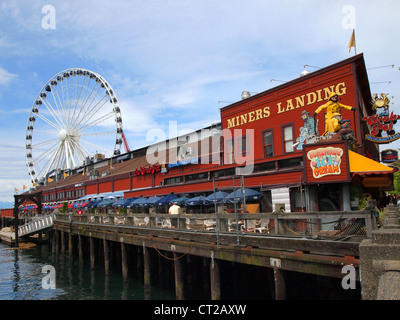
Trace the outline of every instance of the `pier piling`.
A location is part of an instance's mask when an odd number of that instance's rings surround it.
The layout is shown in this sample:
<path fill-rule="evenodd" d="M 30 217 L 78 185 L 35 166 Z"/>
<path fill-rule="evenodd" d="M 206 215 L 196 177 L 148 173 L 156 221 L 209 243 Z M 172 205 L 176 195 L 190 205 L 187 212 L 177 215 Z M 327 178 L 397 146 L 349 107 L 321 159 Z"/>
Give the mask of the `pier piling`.
<path fill-rule="evenodd" d="M 123 281 L 124 283 L 128 282 L 128 270 L 127 253 L 126 244 L 123 242 L 121 242 L 121 253 L 122 271 L 122 275 Z"/>
<path fill-rule="evenodd" d="M 176 299 L 179 300 L 184 300 L 184 287 L 183 282 L 184 284 L 183 273 L 183 264 L 181 258 L 180 260 L 176 253 L 177 252 L 173 252 L 174 262 L 175 286 L 175 291 Z"/>
<path fill-rule="evenodd" d="M 90 246 L 90 264 L 92 271 L 95 267 L 95 247 L 94 238 L 90 236 L 89 238 Z"/>
<path fill-rule="evenodd" d="M 110 271 L 110 267 L 109 252 L 109 244 L 107 240 L 105 239 L 103 239 L 104 255 L 104 266 L 105 274 L 108 275 Z"/>
<path fill-rule="evenodd" d="M 220 280 L 219 263 L 217 259 L 214 259 L 214 256 L 212 255 L 210 263 L 211 293 L 211 299 L 214 300 L 219 300 L 221 299 Z"/>
<path fill-rule="evenodd" d="M 143 243 L 143 252 L 144 272 L 144 289 L 145 297 L 149 297 L 151 293 L 151 275 L 150 258 L 150 254 L 149 250 L 145 245 L 145 243 Z"/>

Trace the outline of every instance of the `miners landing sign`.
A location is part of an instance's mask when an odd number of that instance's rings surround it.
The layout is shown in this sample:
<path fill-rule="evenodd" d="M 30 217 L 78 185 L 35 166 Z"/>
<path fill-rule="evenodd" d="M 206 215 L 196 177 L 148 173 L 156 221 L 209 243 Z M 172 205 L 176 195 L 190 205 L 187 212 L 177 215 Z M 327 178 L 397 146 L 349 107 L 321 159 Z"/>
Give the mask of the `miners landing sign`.
<path fill-rule="evenodd" d="M 331 144 L 306 145 L 303 156 L 304 156 L 305 170 L 304 177 L 305 182 L 311 183 L 340 182 L 349 181 L 348 157 L 347 146 L 342 142 L 336 144 L 329 143 Z"/>

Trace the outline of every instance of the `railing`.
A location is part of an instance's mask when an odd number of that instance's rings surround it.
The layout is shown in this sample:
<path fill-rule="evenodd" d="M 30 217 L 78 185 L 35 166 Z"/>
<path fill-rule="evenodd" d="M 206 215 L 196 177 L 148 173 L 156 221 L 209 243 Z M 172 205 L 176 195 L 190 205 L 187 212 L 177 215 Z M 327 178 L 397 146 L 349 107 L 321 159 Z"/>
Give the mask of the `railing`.
<path fill-rule="evenodd" d="M 18 227 L 18 235 L 21 236 L 27 235 L 29 234 L 33 234 L 45 229 L 52 227 L 54 218 L 54 214 L 50 214 L 42 217 L 35 217 L 33 220 Z"/>
<path fill-rule="evenodd" d="M 337 212 L 294 213 L 270 213 L 244 214 L 240 213 L 222 214 L 180 214 L 174 215 L 160 214 L 74 214 L 56 213 L 56 220 L 60 221 L 119 226 L 124 226 L 144 228 L 177 229 L 198 232 L 234 232 L 239 235 L 244 234 L 263 234 L 283 236 L 323 238 L 341 240 L 370 238 L 373 230 L 377 228 L 375 219 L 370 210 Z"/>

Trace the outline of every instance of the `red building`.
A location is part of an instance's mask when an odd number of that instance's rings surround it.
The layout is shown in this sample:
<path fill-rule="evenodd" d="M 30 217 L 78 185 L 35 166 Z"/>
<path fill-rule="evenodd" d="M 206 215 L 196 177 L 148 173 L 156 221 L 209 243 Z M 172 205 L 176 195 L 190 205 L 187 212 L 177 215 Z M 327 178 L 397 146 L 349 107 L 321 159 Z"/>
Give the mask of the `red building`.
<path fill-rule="evenodd" d="M 65 201 L 108 192 L 123 192 L 125 198 L 144 196 L 161 196 L 173 193 L 186 196 L 209 195 L 216 189 L 229 191 L 240 185 L 240 174 L 243 174 L 244 187 L 258 190 L 263 193 L 263 199 L 254 210 L 264 212 L 273 210 L 276 203 L 284 203 L 286 211 L 349 210 L 357 207 L 357 201 L 366 191 L 377 197 L 392 187 L 392 169 L 379 163 L 379 149 L 376 143 L 364 139 L 370 128 L 363 118 L 373 114 L 369 84 L 363 55 L 359 54 L 343 61 L 300 77 L 271 89 L 243 99 L 220 109 L 221 122 L 193 133 L 105 160 L 95 160 L 84 167 L 74 169 L 65 176 L 61 173 L 53 177 L 53 181 L 37 188 L 43 195 L 43 202 Z M 333 92 L 337 94 L 341 104 L 350 106 L 356 110 L 340 109 L 346 129 L 328 139 L 325 130 L 325 116 L 323 110 L 314 116 L 317 109 L 328 101 L 328 95 Z"/>

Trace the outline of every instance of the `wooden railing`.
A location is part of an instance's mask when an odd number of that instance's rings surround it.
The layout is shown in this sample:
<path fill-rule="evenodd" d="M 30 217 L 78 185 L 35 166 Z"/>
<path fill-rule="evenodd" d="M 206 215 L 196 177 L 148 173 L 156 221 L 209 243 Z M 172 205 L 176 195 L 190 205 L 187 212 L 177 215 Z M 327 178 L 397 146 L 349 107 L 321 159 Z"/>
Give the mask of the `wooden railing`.
<path fill-rule="evenodd" d="M 337 212 L 290 213 L 267 213 L 245 214 L 241 213 L 221 214 L 183 214 L 171 215 L 158 213 L 144 214 L 95 214 L 55 213 L 55 221 L 62 221 L 76 223 L 122 226 L 136 228 L 154 228 L 183 230 L 193 232 L 212 232 L 217 233 L 234 232 L 239 235 L 244 233 L 263 234 L 292 237 L 316 237 L 341 240 L 359 240 L 372 237 L 372 230 L 377 229 L 375 218 L 370 210 Z"/>

